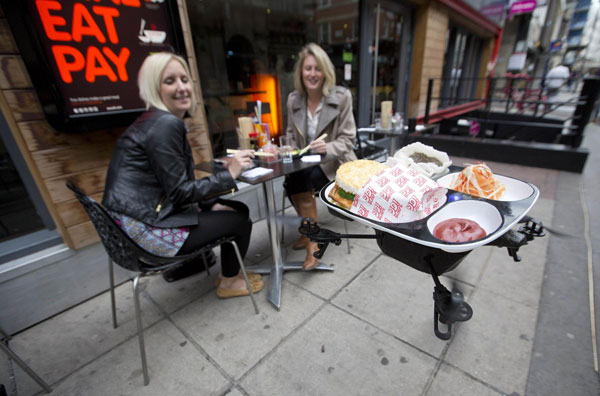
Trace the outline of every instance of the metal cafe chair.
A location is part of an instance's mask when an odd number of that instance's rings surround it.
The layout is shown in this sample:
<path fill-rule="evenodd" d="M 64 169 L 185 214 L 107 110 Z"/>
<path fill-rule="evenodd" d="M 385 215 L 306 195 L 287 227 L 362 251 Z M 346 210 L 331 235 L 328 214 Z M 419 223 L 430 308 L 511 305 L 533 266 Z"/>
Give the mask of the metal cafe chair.
<path fill-rule="evenodd" d="M 119 226 L 105 208 L 95 200 L 84 194 L 73 182 L 67 181 L 66 186 L 73 192 L 84 208 L 96 228 L 108 256 L 111 303 L 113 327 L 117 328 L 116 307 L 114 285 L 113 261 L 121 267 L 138 273 L 132 280 L 134 299 L 135 313 L 144 380 L 144 385 L 148 385 L 149 380 L 144 341 L 140 302 L 139 297 L 139 286 L 141 278 L 160 274 L 165 271 L 178 265 L 184 261 L 201 257 L 208 272 L 208 267 L 205 256 L 212 249 L 225 243 L 230 243 L 234 249 L 244 278 L 250 294 L 251 301 L 257 315 L 259 312 L 239 249 L 233 237 L 222 238 L 204 246 L 190 254 L 171 257 L 158 256 L 148 252 L 135 243 Z"/>
<path fill-rule="evenodd" d="M 52 391 L 51 387 L 39 376 L 11 349 L 10 349 L 8 344 L 10 340 L 10 336 L 0 329 L 0 349 L 11 359 L 24 371 L 42 387 L 46 393 L 51 393 Z"/>

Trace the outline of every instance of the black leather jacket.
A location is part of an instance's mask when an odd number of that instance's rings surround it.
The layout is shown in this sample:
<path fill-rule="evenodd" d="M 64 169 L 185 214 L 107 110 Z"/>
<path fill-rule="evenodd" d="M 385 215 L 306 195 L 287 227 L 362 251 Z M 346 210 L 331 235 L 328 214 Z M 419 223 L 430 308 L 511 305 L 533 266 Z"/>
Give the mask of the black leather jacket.
<path fill-rule="evenodd" d="M 198 224 L 198 203 L 237 189 L 236 185 L 229 171 L 223 171 L 206 178 L 195 180 L 193 170 L 194 164 L 191 150 L 186 135 L 187 129 L 183 121 L 169 112 L 152 108 L 144 113 L 119 137 L 108 168 L 105 189 L 102 203 L 105 207 L 157 227 L 176 227 Z"/>

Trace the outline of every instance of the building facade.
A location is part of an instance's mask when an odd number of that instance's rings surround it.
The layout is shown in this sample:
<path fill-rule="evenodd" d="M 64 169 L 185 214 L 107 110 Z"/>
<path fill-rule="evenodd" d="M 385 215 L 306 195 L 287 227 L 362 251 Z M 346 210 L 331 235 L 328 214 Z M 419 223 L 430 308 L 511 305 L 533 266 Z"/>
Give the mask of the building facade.
<path fill-rule="evenodd" d="M 293 68 L 299 51 L 306 42 L 318 42 L 327 52 L 335 65 L 337 84 L 348 87 L 353 93 L 355 118 L 359 127 L 373 124 L 383 100 L 393 100 L 395 111 L 404 113 L 404 118 L 420 118 L 425 111 L 429 79 L 435 79 L 431 111 L 435 113 L 460 108 L 485 96 L 485 80 L 497 52 L 502 17 L 497 18 L 498 2 L 447 0 L 382 1 L 368 0 L 202 0 L 173 0 L 178 11 L 185 48 L 200 101 L 200 109 L 189 123 L 189 138 L 196 162 L 209 161 L 234 144 L 237 117 L 252 113 L 257 100 L 265 104 L 262 121 L 268 124 L 273 139 L 282 134 L 286 126 L 286 98 L 293 89 Z M 2 143 L 0 270 L 0 298 L 8 302 L 0 311 L 0 326 L 12 334 L 107 289 L 106 257 L 92 224 L 65 185 L 66 180 L 74 180 L 92 197 L 101 200 L 107 166 L 115 141 L 125 127 L 118 126 L 69 134 L 50 126 L 14 33 L 4 12 L 0 7 L 0 124 Z M 62 5 L 76 3 L 91 7 L 88 2 L 73 0 Z M 94 3 L 116 4 L 120 1 L 102 0 Z M 125 280 L 129 275 L 121 272 L 120 279 Z"/>

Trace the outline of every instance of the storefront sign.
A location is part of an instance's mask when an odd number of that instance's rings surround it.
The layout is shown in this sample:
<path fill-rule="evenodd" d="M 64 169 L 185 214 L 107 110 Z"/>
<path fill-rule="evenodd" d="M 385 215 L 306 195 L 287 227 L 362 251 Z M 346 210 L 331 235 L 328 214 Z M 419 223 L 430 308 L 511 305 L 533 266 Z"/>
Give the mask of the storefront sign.
<path fill-rule="evenodd" d="M 558 52 L 562 49 L 563 41 L 561 40 L 553 40 L 552 42 L 551 40 L 549 51 L 552 52 Z"/>
<path fill-rule="evenodd" d="M 529 13 L 533 12 L 535 9 L 537 4 L 536 0 L 521 0 L 519 1 L 515 1 L 510 7 L 509 13 L 509 17 L 512 17 L 513 15 Z"/>
<path fill-rule="evenodd" d="M 506 5 L 506 1 L 502 0 L 497 2 L 491 3 L 483 7 L 479 10 L 482 14 L 489 18 L 493 20 L 502 20 L 502 16 L 505 15 Z"/>
<path fill-rule="evenodd" d="M 527 53 L 523 52 L 525 53 L 515 53 L 510 56 L 509 61 L 507 66 L 507 70 L 512 71 L 520 71 L 524 68 L 527 56 Z"/>
<path fill-rule="evenodd" d="M 145 57 L 152 52 L 165 51 L 181 52 L 183 48 L 180 27 L 175 0 L 29 0 L 18 8 L 9 0 L 2 0 L 3 8 L 7 11 L 8 19 L 49 122 L 58 130 L 98 129 L 119 124 L 117 115 L 137 113 L 145 108 L 143 102 L 139 99 L 137 85 L 137 73 Z"/>

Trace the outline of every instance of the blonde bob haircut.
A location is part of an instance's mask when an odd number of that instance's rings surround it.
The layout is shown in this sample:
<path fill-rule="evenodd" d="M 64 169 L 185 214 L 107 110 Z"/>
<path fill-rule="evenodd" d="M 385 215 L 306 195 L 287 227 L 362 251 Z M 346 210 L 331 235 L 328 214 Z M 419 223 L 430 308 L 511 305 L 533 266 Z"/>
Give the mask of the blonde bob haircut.
<path fill-rule="evenodd" d="M 310 55 L 314 56 L 324 76 L 324 80 L 322 90 L 323 96 L 328 96 L 334 89 L 336 84 L 335 71 L 334 67 L 328 55 L 320 46 L 315 43 L 310 43 L 305 45 L 298 55 L 299 58 L 295 65 L 294 76 L 294 87 L 299 93 L 303 94 L 306 92 L 302 79 L 302 71 L 304 60 Z"/>
<path fill-rule="evenodd" d="M 191 81 L 191 74 L 186 62 L 182 57 L 168 52 L 157 52 L 146 57 L 138 73 L 138 79 L 139 95 L 146 105 L 146 109 L 153 107 L 166 111 L 169 111 L 163 102 L 160 93 L 163 73 L 168 63 L 172 60 L 178 61 L 183 67 Z M 197 101 L 194 89 L 192 89 L 191 96 L 192 105 L 190 109 L 189 113 L 193 114 L 197 107 Z"/>

